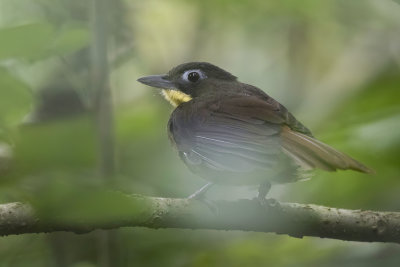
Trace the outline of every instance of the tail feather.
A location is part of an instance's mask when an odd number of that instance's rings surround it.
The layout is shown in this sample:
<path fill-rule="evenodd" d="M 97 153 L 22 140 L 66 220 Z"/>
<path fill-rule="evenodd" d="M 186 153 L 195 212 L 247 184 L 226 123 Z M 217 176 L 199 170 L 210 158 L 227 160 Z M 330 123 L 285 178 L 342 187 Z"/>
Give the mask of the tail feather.
<path fill-rule="evenodd" d="M 342 153 L 323 143 L 309 136 L 292 130 L 288 127 L 285 127 L 281 133 L 282 141 L 282 145 L 285 152 L 297 162 L 306 169 L 317 168 L 329 171 L 335 171 L 338 169 L 349 169 L 366 173 L 373 173 L 373 171 L 361 163 L 343 153 Z"/>

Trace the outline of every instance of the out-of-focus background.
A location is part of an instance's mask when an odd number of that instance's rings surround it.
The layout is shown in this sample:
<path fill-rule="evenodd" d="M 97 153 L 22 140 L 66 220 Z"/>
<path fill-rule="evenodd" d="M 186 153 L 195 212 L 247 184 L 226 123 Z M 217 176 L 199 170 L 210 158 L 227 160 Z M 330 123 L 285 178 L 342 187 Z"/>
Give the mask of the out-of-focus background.
<path fill-rule="evenodd" d="M 29 201 L 45 216 L 51 217 L 54 211 L 64 210 L 67 218 L 79 217 L 78 207 L 93 209 L 93 216 L 100 216 L 104 198 L 103 189 L 165 197 L 186 197 L 205 183 L 189 172 L 180 160 L 167 139 L 166 126 L 172 107 L 162 98 L 157 90 L 140 84 L 135 80 L 144 75 L 164 73 L 177 64 L 189 61 L 208 61 L 230 71 L 242 81 L 257 86 L 282 103 L 321 140 L 351 155 L 375 170 L 376 175 L 365 175 L 350 171 L 333 173 L 318 172 L 310 181 L 274 187 L 270 194 L 279 200 L 326 205 L 343 208 L 400 211 L 400 1 L 382 0 L 303 0 L 264 1 L 214 0 L 185 1 L 181 0 L 110 0 L 106 20 L 108 27 L 108 55 L 114 119 L 115 170 L 110 182 L 104 182 L 99 154 L 103 153 L 95 117 L 96 90 L 93 86 L 93 55 L 89 47 L 98 45 L 93 37 L 93 6 L 90 1 L 66 0 L 0 0 L 0 202 Z M 297 239 L 273 234 L 194 230 L 155 230 L 139 228 L 124 228 L 112 231 L 111 246 L 106 245 L 101 231 L 80 235 L 70 233 L 30 234 L 0 238 L 0 266 L 100 266 L 110 262 L 115 266 L 400 266 L 400 246 L 391 244 L 362 243 L 314 238 Z M 215 187 L 208 194 L 211 199 L 253 198 L 256 193 L 255 188 Z"/>

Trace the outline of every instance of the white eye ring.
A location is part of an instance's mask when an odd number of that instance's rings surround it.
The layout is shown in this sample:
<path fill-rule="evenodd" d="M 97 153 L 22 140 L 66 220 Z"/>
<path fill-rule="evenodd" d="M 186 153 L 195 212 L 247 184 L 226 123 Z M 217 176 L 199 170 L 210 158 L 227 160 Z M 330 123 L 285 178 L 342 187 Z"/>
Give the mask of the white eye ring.
<path fill-rule="evenodd" d="M 188 82 L 190 82 L 188 78 L 188 75 L 193 72 L 195 72 L 199 74 L 200 78 L 200 79 L 198 80 L 203 79 L 208 77 L 200 70 L 198 69 L 194 69 L 192 70 L 188 70 L 183 73 L 182 78 L 184 80 Z"/>

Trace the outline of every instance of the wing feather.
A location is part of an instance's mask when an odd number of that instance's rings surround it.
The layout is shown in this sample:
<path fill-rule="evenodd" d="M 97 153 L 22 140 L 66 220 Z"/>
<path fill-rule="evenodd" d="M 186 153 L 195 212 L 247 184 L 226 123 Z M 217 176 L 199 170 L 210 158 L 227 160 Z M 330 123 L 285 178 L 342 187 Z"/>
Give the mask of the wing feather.
<path fill-rule="evenodd" d="M 339 169 L 351 169 L 362 172 L 372 172 L 368 168 L 350 157 L 313 138 L 311 132 L 291 115 L 286 108 L 264 94 L 257 96 L 239 96 L 204 99 L 198 100 L 194 99 L 177 107 L 171 117 L 169 124 L 170 138 L 177 147 L 182 158 L 190 168 L 204 172 L 204 178 L 212 176 L 220 176 L 225 172 L 229 173 L 226 177 L 233 177 L 236 172 L 240 180 L 250 179 L 243 173 L 263 173 L 273 175 L 280 174 L 286 177 L 274 181 L 283 183 L 303 179 L 295 174 L 298 170 L 306 170 L 317 168 L 332 171 Z M 260 175 L 265 179 L 271 178 Z M 210 174 L 210 170 L 216 172 Z"/>
<path fill-rule="evenodd" d="M 347 155 L 334 149 L 331 147 L 309 136 L 292 130 L 288 127 L 284 127 L 281 136 L 283 140 L 282 145 L 285 150 L 285 152 L 304 163 L 307 167 L 320 168 L 329 171 L 334 171 L 338 169 L 350 169 L 361 172 L 368 173 L 372 173 L 373 171 L 361 163 Z"/>

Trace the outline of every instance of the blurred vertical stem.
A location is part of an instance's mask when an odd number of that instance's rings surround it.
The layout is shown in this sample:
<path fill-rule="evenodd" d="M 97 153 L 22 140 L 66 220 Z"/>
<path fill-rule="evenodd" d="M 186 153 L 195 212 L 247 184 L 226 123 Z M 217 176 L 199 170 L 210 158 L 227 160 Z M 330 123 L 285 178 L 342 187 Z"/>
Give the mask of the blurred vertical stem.
<path fill-rule="evenodd" d="M 94 104 L 99 145 L 99 166 L 100 174 L 104 180 L 104 185 L 113 185 L 115 166 L 114 157 L 114 150 L 113 113 L 109 79 L 109 72 L 107 48 L 108 34 L 107 24 L 108 12 L 108 0 L 92 0 L 91 15 L 92 31 L 93 31 L 91 47 L 91 90 L 94 95 Z M 98 265 L 103 266 L 112 266 L 113 259 L 115 254 L 115 241 L 116 239 L 115 232 L 101 232 L 97 234 L 98 242 Z"/>
<path fill-rule="evenodd" d="M 98 135 L 100 148 L 99 161 L 100 172 L 107 183 L 112 183 L 113 176 L 115 169 L 114 149 L 113 114 L 111 95 L 109 81 L 109 70 L 107 54 L 107 4 L 108 0 L 92 0 L 93 5 L 92 8 L 92 23 L 93 31 L 91 53 L 91 88 L 94 95 L 94 103 Z"/>
<path fill-rule="evenodd" d="M 288 98 L 293 100 L 288 105 L 296 109 L 300 105 L 303 99 L 305 87 L 307 84 L 307 68 L 304 67 L 308 65 L 310 59 L 310 55 L 308 50 L 310 46 L 310 35 L 308 22 L 306 18 L 298 18 L 292 20 L 289 27 L 287 31 L 288 45 L 288 49 L 287 53 L 288 59 L 288 91 L 292 96 Z"/>

